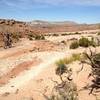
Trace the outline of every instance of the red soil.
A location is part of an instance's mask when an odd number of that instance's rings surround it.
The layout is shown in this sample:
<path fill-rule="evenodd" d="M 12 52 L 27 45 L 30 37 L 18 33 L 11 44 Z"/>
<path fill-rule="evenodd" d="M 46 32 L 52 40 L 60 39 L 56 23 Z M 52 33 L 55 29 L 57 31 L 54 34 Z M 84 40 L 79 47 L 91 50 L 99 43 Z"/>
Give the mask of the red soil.
<path fill-rule="evenodd" d="M 31 67 L 36 65 L 40 63 L 42 61 L 35 59 L 31 60 L 33 61 L 27 61 L 23 62 L 16 66 L 9 72 L 4 75 L 0 78 L 0 84 L 3 85 L 7 83 L 8 83 L 8 82 L 11 78 L 15 77 L 25 70 L 27 70 Z"/>

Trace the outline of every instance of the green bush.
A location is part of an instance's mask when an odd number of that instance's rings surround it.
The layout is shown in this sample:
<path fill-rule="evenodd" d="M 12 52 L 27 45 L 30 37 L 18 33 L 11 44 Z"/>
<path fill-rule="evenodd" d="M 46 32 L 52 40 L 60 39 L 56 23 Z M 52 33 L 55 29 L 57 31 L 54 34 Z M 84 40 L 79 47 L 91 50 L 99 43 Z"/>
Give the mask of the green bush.
<path fill-rule="evenodd" d="M 61 75 L 66 72 L 66 66 L 63 60 L 58 60 L 60 61 L 56 62 L 56 64 L 58 67 L 57 66 L 56 73 L 57 75 Z"/>
<path fill-rule="evenodd" d="M 98 32 L 97 35 L 100 35 L 100 32 Z"/>
<path fill-rule="evenodd" d="M 96 45 L 96 44 L 93 37 L 92 37 L 90 41 L 88 38 L 83 37 L 79 39 L 79 46 L 83 47 L 87 47 L 91 46 L 95 47 Z"/>
<path fill-rule="evenodd" d="M 90 46 L 90 40 L 89 42 L 88 38 L 83 37 L 79 39 L 79 46 L 83 47 L 87 47 Z"/>
<path fill-rule="evenodd" d="M 79 47 L 79 45 L 78 41 L 75 41 L 71 43 L 70 48 L 71 49 L 75 49 Z"/>

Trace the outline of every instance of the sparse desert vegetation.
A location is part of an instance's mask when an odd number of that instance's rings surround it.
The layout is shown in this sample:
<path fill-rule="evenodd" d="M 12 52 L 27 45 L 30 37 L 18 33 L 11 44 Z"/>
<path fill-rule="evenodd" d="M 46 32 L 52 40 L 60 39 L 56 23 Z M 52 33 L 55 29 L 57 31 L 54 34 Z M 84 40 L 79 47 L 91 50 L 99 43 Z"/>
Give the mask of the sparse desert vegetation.
<path fill-rule="evenodd" d="M 44 35 L 40 34 L 36 33 L 38 34 L 29 33 L 28 35 L 28 39 L 31 40 L 45 40 L 45 39 Z"/>
<path fill-rule="evenodd" d="M 100 57 L 100 47 L 99 34 L 98 30 L 92 31 L 94 30 L 78 31 L 78 30 L 71 32 L 65 31 L 67 32 L 62 32 L 58 30 L 60 32 L 54 32 L 56 29 L 50 33 L 51 30 L 53 30 L 52 26 L 47 26 L 51 29 L 48 29 L 46 33 L 42 31 L 41 27 L 38 26 L 39 30 L 37 31 L 33 28 L 28 27 L 29 23 L 28 24 L 20 22 L 13 21 L 11 25 L 9 20 L 6 23 L 4 19 L 0 24 L 5 25 L 5 24 L 11 27 L 9 32 L 12 33 L 11 36 L 13 41 L 12 44 L 14 45 L 13 47 L 8 49 L 4 49 L 2 46 L 0 49 L 0 100 L 16 100 L 24 100 L 22 99 L 29 100 L 96 100 L 96 98 L 100 98 L 100 92 L 98 92 L 100 88 L 99 84 L 100 82 L 100 74 L 99 76 L 100 69 L 99 71 L 100 63 L 99 59 Z M 16 27 L 20 30 L 16 31 L 12 30 L 15 25 L 16 23 Z M 0 35 L 0 41 L 4 42 L 3 41 L 3 37 L 1 33 Z M 21 30 L 24 26 L 25 31 L 21 31 Z M 48 28 L 43 26 L 45 31 L 45 29 L 47 29 Z M 60 26 L 53 26 L 56 27 L 62 27 Z M 92 52 L 93 49 L 96 52 Z M 92 76 L 89 79 L 88 76 Z M 96 93 L 93 96 L 92 93 Z M 6 27 L 8 26 L 3 26 Z M 90 93 L 91 95 L 88 94 Z"/>
<path fill-rule="evenodd" d="M 82 37 L 78 40 L 73 41 L 70 45 L 70 49 L 75 49 L 79 47 L 79 46 L 81 47 L 85 47 L 94 46 L 92 47 L 98 46 L 98 43 L 95 42 L 93 37 L 91 37 L 90 41 L 89 39 L 85 37 Z"/>

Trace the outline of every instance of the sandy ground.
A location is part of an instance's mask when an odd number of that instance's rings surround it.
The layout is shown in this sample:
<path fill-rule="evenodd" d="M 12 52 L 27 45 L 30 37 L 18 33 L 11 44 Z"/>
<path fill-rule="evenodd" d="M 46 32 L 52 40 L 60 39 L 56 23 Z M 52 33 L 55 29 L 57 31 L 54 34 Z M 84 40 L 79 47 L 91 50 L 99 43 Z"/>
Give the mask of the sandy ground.
<path fill-rule="evenodd" d="M 8 94 L 6 92 L 5 96 L 4 93 L 0 98 L 0 100 L 23 100 L 23 98 L 27 98 L 31 97 L 35 99 L 33 100 L 45 100 L 42 94 L 43 93 L 47 94 L 48 95 L 50 94 L 46 91 L 50 91 L 51 93 L 52 88 L 54 85 L 54 84 L 51 80 L 51 79 L 55 80 L 59 80 L 59 76 L 58 78 L 55 74 L 55 70 L 56 66 L 53 64 L 52 64 L 50 65 L 41 72 L 38 74 L 40 75 L 38 75 L 29 81 L 28 82 L 28 83 L 22 86 L 18 89 L 18 91 L 16 90 L 15 92 Z M 76 83 L 77 87 L 78 91 L 79 90 L 89 82 L 91 80 L 88 80 L 87 76 L 90 71 L 90 68 L 89 67 L 85 68 L 84 69 L 81 73 L 77 74 L 76 71 L 78 71 L 80 69 L 79 64 L 80 63 L 76 62 L 71 65 L 72 67 L 73 65 L 73 78 L 75 79 L 74 82 Z M 89 96 L 89 91 L 85 90 L 83 91 L 78 92 L 79 100 L 96 100 L 95 97 L 96 96 L 90 95 Z"/>
<path fill-rule="evenodd" d="M 34 46 L 36 42 L 32 41 L 23 40 L 18 46 L 7 50 L 1 50 L 0 53 L 0 77 L 1 75 L 0 82 L 0 100 L 25 100 L 22 98 L 27 98 L 31 97 L 35 99 L 33 100 L 45 100 L 41 93 L 45 92 L 45 93 L 49 94 L 46 90 L 51 91 L 52 88 L 54 84 L 51 80 L 51 79 L 55 80 L 59 80 L 59 79 L 55 74 L 55 69 L 56 67 L 54 63 L 58 60 L 67 56 L 69 56 L 73 53 L 79 53 L 85 51 L 85 49 L 81 48 L 79 48 L 75 50 L 70 50 L 68 49 L 64 51 L 57 51 L 56 49 L 52 51 L 48 51 L 36 52 L 32 51 Z M 73 78 L 75 83 L 76 83 L 78 90 L 79 90 L 84 86 L 91 80 L 87 79 L 88 73 L 90 72 L 90 68 L 89 67 L 85 67 L 83 71 L 81 73 L 77 74 L 77 72 L 80 68 L 81 64 L 80 66 L 78 62 L 76 62 L 71 65 L 73 70 Z M 86 91 L 80 91 L 79 94 L 79 100 L 96 100 L 94 96 L 92 95 L 88 95 L 89 91 L 85 90 Z M 99 52 L 100 48 L 97 48 L 97 52 L 98 50 Z M 45 48 L 47 48 L 46 46 Z"/>

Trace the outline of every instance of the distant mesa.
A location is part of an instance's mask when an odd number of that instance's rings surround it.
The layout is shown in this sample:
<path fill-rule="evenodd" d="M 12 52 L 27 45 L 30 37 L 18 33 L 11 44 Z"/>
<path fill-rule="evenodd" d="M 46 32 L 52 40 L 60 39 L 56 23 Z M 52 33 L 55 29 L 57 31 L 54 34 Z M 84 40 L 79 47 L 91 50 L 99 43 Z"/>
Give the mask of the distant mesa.
<path fill-rule="evenodd" d="M 0 19 L 0 32 L 4 32 L 8 30 L 9 31 L 13 33 L 19 32 L 20 33 L 25 36 L 25 34 L 27 34 L 31 32 L 32 33 L 39 33 L 39 32 L 43 34 L 46 33 L 62 32 L 74 32 L 87 30 L 91 30 L 100 29 L 100 24 L 80 24 L 76 22 L 72 21 L 50 21 L 38 20 L 34 20 L 29 22 L 17 21 L 13 19 Z"/>
<path fill-rule="evenodd" d="M 35 20 L 27 23 L 32 26 L 33 25 L 74 25 L 79 24 L 73 21 L 47 21 L 39 20 Z"/>

